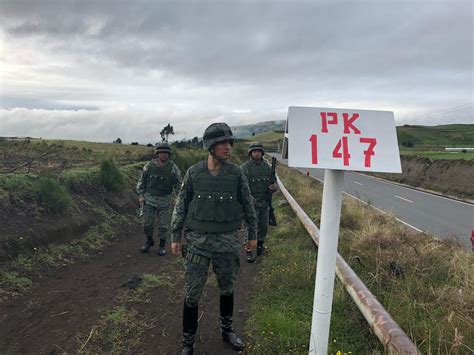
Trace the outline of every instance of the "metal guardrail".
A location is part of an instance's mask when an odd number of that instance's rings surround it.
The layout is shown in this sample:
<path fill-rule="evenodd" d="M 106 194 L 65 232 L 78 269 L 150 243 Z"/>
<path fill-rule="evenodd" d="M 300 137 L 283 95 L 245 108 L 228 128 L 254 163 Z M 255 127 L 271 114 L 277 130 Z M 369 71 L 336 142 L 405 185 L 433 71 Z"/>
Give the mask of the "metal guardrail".
<path fill-rule="evenodd" d="M 389 353 L 402 354 L 420 354 L 416 346 L 401 328 L 392 318 L 375 297 L 341 256 L 337 253 L 336 264 L 336 274 L 354 301 L 376 335 Z M 281 191 L 313 240 L 316 245 L 319 246 L 319 230 L 313 222 L 287 190 L 279 178 L 277 178 L 278 184 Z"/>

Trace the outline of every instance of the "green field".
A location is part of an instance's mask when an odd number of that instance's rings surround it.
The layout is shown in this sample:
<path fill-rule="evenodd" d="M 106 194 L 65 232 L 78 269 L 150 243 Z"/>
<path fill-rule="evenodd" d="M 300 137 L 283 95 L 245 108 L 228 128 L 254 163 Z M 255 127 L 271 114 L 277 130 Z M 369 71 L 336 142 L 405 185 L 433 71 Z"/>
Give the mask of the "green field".
<path fill-rule="evenodd" d="M 410 147 L 412 143 L 413 147 L 438 147 L 442 148 L 449 147 L 474 147 L 474 124 L 453 124 L 451 125 L 427 126 L 406 125 L 397 127 L 397 132 L 398 142 L 400 146 Z"/>
<path fill-rule="evenodd" d="M 249 144 L 253 142 L 260 142 L 264 146 L 266 150 L 274 152 L 278 152 L 281 150 L 284 134 L 278 131 L 276 132 L 269 132 L 249 137 L 243 139 L 244 143 Z"/>

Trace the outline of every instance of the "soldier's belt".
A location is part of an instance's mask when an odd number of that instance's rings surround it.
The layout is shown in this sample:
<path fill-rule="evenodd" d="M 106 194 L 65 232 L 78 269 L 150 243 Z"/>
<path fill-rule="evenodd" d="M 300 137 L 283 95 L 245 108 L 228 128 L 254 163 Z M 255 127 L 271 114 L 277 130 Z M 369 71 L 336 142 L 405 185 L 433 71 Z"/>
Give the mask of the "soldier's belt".
<path fill-rule="evenodd" d="M 199 264 L 206 267 L 209 266 L 210 260 L 210 259 L 204 256 L 191 253 L 192 252 L 187 251 L 185 258 L 189 261 L 193 263 Z"/>

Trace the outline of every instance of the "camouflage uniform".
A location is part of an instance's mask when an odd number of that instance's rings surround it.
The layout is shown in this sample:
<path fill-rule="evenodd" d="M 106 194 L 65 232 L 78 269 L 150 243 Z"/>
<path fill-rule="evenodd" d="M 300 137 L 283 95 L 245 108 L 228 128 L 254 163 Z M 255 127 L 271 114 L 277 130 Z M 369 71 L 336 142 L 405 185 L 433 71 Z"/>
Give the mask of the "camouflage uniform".
<path fill-rule="evenodd" d="M 267 160 L 263 158 L 256 160 L 250 158 L 247 162 L 243 163 L 241 167 L 248 180 L 257 217 L 257 253 L 259 256 L 263 254 L 264 244 L 268 230 L 269 212 L 269 206 L 268 201 L 269 193 L 268 189 L 271 183 L 271 167 Z M 262 145 L 258 143 L 255 143 L 250 145 L 248 152 L 250 157 L 252 150 L 260 150 L 264 155 L 264 149 Z M 250 262 L 255 261 L 254 255 L 248 252 L 247 259 Z"/>
<path fill-rule="evenodd" d="M 186 173 L 172 217 L 172 242 L 180 244 L 183 227 L 187 243 L 185 287 L 186 292 L 183 315 L 183 330 L 184 336 L 182 354 L 192 354 L 194 350 L 194 338 L 197 327 L 197 315 L 198 303 L 203 291 L 208 275 L 208 271 L 210 264 L 217 278 L 220 295 L 220 311 L 221 331 L 224 341 L 229 342 L 235 350 L 242 350 L 244 345 L 232 330 L 233 296 L 234 283 L 240 266 L 239 255 L 241 244 L 237 231 L 241 226 L 243 217 L 249 227 L 249 240 L 256 240 L 256 218 L 246 177 L 237 165 L 223 161 L 221 168 L 216 176 L 209 174 L 207 160 L 192 166 Z M 233 135 L 226 124 L 212 124 L 206 131 L 204 137 L 204 147 L 211 151 L 213 144 L 205 146 L 211 131 L 213 139 L 218 138 L 214 143 L 225 140 L 233 142 Z M 216 134 L 212 129 L 222 127 L 218 125 L 225 125 L 226 131 L 219 136 L 219 130 Z"/>
<path fill-rule="evenodd" d="M 212 262 L 213 269 L 217 277 L 221 296 L 233 293 L 233 285 L 240 266 L 239 259 L 239 252 L 241 244 L 237 231 L 242 221 L 242 217 L 233 225 L 237 225 L 234 230 L 218 232 L 207 232 L 190 221 L 189 207 L 193 200 L 196 205 L 196 211 L 192 211 L 194 215 L 201 213 L 196 218 L 209 221 L 209 225 L 216 224 L 217 228 L 226 227 L 233 222 L 226 219 L 225 211 L 232 197 L 228 191 L 221 192 L 218 182 L 212 185 L 212 191 L 201 191 L 208 194 L 201 196 L 201 192 L 196 196 L 193 185 L 194 180 L 206 178 L 212 181 L 220 176 L 236 175 L 238 183 L 236 187 L 237 203 L 241 206 L 244 219 L 249 226 L 249 240 L 256 240 L 255 229 L 256 219 L 247 180 L 239 167 L 225 161 L 217 177 L 211 176 L 207 170 L 207 162 L 204 161 L 192 166 L 186 174 L 173 214 L 171 226 L 172 230 L 172 241 L 180 243 L 181 239 L 181 230 L 185 227 L 185 237 L 188 243 L 186 266 L 186 301 L 189 306 L 196 306 L 201 296 L 207 277 L 209 263 Z M 191 260 L 193 256 L 198 256 L 196 260 Z M 217 220 L 221 222 L 212 223 Z"/>
<path fill-rule="evenodd" d="M 268 187 L 270 184 L 270 178 L 271 168 L 269 163 L 264 159 L 257 161 L 251 159 L 244 164 L 240 165 L 248 180 L 253 199 L 253 201 L 256 212 L 258 222 L 257 233 L 257 241 L 261 242 L 265 241 L 268 229 L 269 207 L 265 194 L 268 194 Z"/>
<path fill-rule="evenodd" d="M 174 162 L 169 160 L 161 167 L 157 160 L 153 159 L 144 166 L 142 174 L 137 184 L 136 190 L 138 195 L 145 198 L 141 213 L 142 215 L 142 223 L 144 232 L 147 239 L 147 243 L 153 245 L 154 243 L 153 239 L 154 225 L 156 219 L 158 218 L 158 232 L 160 239 L 160 249 L 164 247 L 168 238 L 171 217 L 172 197 L 172 191 L 179 191 L 181 184 L 181 172 Z"/>

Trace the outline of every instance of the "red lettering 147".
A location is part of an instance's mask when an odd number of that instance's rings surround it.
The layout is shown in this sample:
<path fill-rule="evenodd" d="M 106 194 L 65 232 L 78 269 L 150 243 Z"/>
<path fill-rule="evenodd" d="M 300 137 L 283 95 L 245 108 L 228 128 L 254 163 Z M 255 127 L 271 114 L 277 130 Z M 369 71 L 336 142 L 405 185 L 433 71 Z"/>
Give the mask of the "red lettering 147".
<path fill-rule="evenodd" d="M 348 138 L 344 135 L 338 142 L 334 148 L 331 155 L 335 158 L 342 158 L 344 166 L 349 166 L 351 155 L 349 152 Z M 360 138 L 358 142 L 368 144 L 367 150 L 362 151 L 365 157 L 364 162 L 364 167 L 371 168 L 371 157 L 376 155 L 374 149 L 377 143 L 376 138 Z M 318 138 L 316 134 L 310 135 L 312 164 L 317 165 L 318 163 Z"/>

